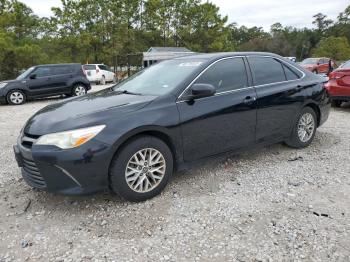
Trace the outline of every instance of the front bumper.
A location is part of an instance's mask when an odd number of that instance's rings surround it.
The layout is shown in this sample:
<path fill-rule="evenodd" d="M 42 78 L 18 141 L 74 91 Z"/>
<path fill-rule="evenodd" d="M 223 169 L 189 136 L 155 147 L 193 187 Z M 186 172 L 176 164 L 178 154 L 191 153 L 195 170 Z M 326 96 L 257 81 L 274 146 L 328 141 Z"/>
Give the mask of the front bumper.
<path fill-rule="evenodd" d="M 108 170 L 111 157 L 110 147 L 103 143 L 93 139 L 80 147 L 67 150 L 63 150 L 53 146 L 31 145 L 28 141 L 23 142 L 23 138 L 19 138 L 17 145 L 14 146 L 14 151 L 17 163 L 21 169 L 22 175 L 27 184 L 35 188 L 42 189 L 50 192 L 68 195 L 82 195 L 104 190 L 108 188 Z"/>

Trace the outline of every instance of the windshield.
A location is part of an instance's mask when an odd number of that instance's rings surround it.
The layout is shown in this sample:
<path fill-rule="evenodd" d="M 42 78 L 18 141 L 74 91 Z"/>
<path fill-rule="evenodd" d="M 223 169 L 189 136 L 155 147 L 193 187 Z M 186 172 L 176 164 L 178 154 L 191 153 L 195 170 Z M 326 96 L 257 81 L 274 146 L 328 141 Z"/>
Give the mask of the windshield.
<path fill-rule="evenodd" d="M 319 60 L 320 59 L 314 58 L 309 58 L 304 60 L 299 64 L 317 64 Z"/>
<path fill-rule="evenodd" d="M 339 67 L 342 69 L 350 69 L 350 60 L 346 62 Z"/>
<path fill-rule="evenodd" d="M 30 68 L 25 71 L 15 79 L 19 80 L 22 80 L 26 78 L 34 69 L 34 67 L 32 67 Z"/>
<path fill-rule="evenodd" d="M 199 59 L 194 60 L 186 59 L 178 59 L 174 60 L 169 60 L 161 62 L 141 71 L 112 88 L 116 91 L 124 91 L 141 94 L 150 95 L 154 95 L 159 96 L 170 92 L 187 77 L 191 75 L 204 61 Z"/>

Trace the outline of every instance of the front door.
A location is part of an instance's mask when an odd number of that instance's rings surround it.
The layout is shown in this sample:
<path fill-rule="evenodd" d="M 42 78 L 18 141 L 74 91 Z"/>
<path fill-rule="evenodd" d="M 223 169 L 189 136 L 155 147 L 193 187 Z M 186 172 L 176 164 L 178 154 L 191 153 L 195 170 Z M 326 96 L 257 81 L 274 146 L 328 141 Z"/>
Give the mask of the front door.
<path fill-rule="evenodd" d="M 203 73 L 197 79 L 194 84 L 198 83 L 211 84 L 216 88 L 216 94 L 212 96 L 191 101 L 184 98 L 190 95 L 190 87 L 179 100 L 177 104 L 180 115 L 181 127 L 183 142 L 184 157 L 185 161 L 191 161 L 235 149 L 255 143 L 256 113 L 256 94 L 254 88 L 250 87 L 246 70 L 245 59 L 241 57 L 222 59 L 213 64 Z"/>
<path fill-rule="evenodd" d="M 34 96 L 39 96 L 41 95 L 50 93 L 50 88 L 51 72 L 51 68 L 49 67 L 38 67 L 32 72 L 27 81 L 27 85 L 30 93 Z"/>

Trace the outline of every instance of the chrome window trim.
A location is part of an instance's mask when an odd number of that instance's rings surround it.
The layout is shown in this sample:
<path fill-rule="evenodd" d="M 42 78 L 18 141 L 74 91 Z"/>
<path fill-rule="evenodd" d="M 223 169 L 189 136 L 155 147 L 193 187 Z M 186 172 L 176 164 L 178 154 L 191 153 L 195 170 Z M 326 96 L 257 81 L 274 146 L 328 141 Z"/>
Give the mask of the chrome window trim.
<path fill-rule="evenodd" d="M 306 75 L 305 73 L 293 65 L 288 63 L 287 63 L 281 59 L 276 57 L 264 55 L 248 55 L 247 58 L 252 57 L 261 57 L 272 58 L 278 60 L 283 64 L 281 65 L 287 64 L 295 69 L 301 73 L 303 75 L 299 78 L 294 80 L 289 80 L 277 82 L 270 83 L 259 85 L 254 85 L 255 88 L 259 88 L 267 85 L 271 85 L 284 83 L 298 81 L 303 79 Z M 253 74 L 252 72 L 252 76 L 253 78 Z M 249 61 L 248 62 L 249 64 Z"/>
<path fill-rule="evenodd" d="M 182 96 L 193 83 L 204 73 L 212 66 L 218 62 L 223 60 L 235 58 L 239 58 L 258 57 L 262 57 L 271 58 L 279 60 L 282 64 L 282 65 L 287 64 L 295 69 L 301 73 L 303 75 L 299 78 L 294 80 L 288 80 L 279 82 L 275 82 L 266 84 L 258 85 L 254 85 L 246 87 L 233 90 L 216 93 L 213 97 L 223 94 L 235 92 L 242 90 L 253 88 L 258 88 L 270 85 L 285 83 L 298 81 L 303 79 L 306 75 L 305 73 L 293 65 L 289 63 L 287 63 L 281 59 L 276 57 L 265 55 L 249 55 L 245 56 L 231 56 L 222 58 L 213 62 L 204 69 L 202 71 L 195 79 L 191 81 L 191 82 L 183 91 L 178 97 L 176 103 L 189 101 L 187 100 L 181 100 Z M 250 70 L 250 68 L 248 69 L 245 70 Z M 249 60 L 248 63 L 249 65 Z"/>

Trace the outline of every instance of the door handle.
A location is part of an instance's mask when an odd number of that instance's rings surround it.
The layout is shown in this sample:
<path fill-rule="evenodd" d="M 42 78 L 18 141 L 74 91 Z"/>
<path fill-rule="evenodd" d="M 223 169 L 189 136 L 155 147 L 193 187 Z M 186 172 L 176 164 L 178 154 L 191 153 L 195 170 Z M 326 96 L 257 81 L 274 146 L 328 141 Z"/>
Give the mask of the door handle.
<path fill-rule="evenodd" d="M 249 105 L 253 104 L 256 100 L 256 97 L 252 96 L 247 96 L 243 101 L 243 103 Z"/>

